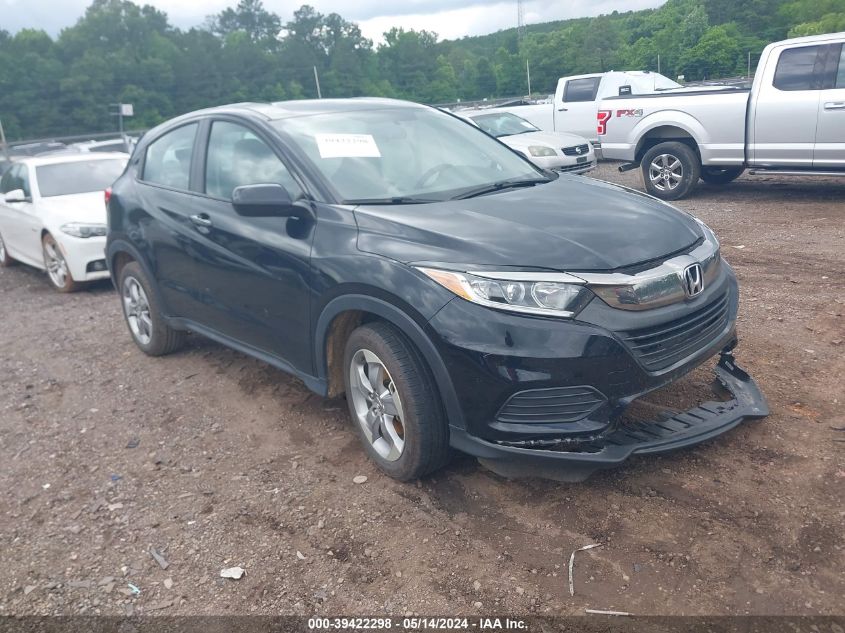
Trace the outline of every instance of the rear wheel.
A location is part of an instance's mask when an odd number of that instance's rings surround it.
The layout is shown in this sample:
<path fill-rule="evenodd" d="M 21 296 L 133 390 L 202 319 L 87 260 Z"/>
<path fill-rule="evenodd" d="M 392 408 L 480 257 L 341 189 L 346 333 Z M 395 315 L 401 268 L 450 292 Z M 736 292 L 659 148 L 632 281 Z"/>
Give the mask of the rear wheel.
<path fill-rule="evenodd" d="M 81 285 L 74 280 L 69 270 L 69 268 L 61 249 L 51 234 L 45 234 L 42 239 L 42 248 L 45 267 L 50 281 L 54 288 L 60 292 L 65 293 L 69 293 L 74 292 L 80 289 Z"/>
<path fill-rule="evenodd" d="M 145 353 L 151 356 L 161 356 L 177 351 L 183 344 L 187 333 L 171 328 L 164 319 L 148 279 L 137 262 L 130 262 L 123 267 L 119 276 L 119 286 L 124 316 L 133 339 L 137 346 Z"/>
<path fill-rule="evenodd" d="M 15 260 L 9 255 L 4 241 L 2 235 L 0 235 L 0 267 L 6 267 L 10 266 L 15 263 Z"/>
<path fill-rule="evenodd" d="M 730 183 L 741 175 L 744 171 L 743 167 L 724 168 L 714 167 L 703 167 L 701 173 L 701 179 L 706 183 L 716 185 L 722 185 Z"/>
<path fill-rule="evenodd" d="M 386 323 L 373 323 L 360 327 L 352 332 L 347 342 L 344 357 L 344 372 L 346 395 L 350 411 L 360 437 L 370 457 L 387 475 L 405 481 L 418 478 L 435 470 L 447 462 L 449 456 L 448 429 L 441 402 L 430 371 L 418 351 L 396 328 Z"/>
<path fill-rule="evenodd" d="M 674 141 L 661 143 L 651 148 L 646 152 L 641 161 L 641 167 L 645 188 L 651 195 L 666 200 L 674 200 L 684 197 L 694 189 L 700 177 L 701 167 L 698 157 L 694 151 L 684 143 Z"/>

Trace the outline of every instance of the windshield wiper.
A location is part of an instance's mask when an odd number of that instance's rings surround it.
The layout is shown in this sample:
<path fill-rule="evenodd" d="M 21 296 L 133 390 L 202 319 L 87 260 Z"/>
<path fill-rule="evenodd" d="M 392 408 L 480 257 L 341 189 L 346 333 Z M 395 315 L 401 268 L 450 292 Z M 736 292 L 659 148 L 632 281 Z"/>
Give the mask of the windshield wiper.
<path fill-rule="evenodd" d="M 355 205 L 392 205 L 415 204 L 420 204 L 438 202 L 442 202 L 442 200 L 426 198 L 422 198 L 406 196 L 396 196 L 398 197 L 376 198 L 368 198 L 344 200 L 342 204 Z"/>
<path fill-rule="evenodd" d="M 533 186 L 538 184 L 550 182 L 548 179 L 526 179 L 522 180 L 505 180 L 474 188 L 467 191 L 452 198 L 454 200 L 458 200 L 471 198 L 508 189 L 527 187 Z"/>

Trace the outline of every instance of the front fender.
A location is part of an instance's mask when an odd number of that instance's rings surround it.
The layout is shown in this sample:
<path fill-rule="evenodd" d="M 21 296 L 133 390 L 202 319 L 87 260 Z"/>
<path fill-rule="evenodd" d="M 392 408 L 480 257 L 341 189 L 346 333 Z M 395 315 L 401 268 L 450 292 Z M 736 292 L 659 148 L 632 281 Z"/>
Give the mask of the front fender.
<path fill-rule="evenodd" d="M 436 347 L 422 325 L 415 320 L 404 311 L 385 300 L 371 296 L 358 294 L 349 294 L 334 298 L 324 307 L 316 323 L 314 341 L 315 366 L 317 370 L 317 377 L 326 383 L 328 379 L 328 372 L 326 348 L 330 326 L 335 318 L 344 311 L 357 310 L 372 313 L 392 324 L 405 334 L 420 352 L 431 370 L 440 394 L 450 425 L 463 429 L 465 425 L 462 412 L 450 376 Z"/>

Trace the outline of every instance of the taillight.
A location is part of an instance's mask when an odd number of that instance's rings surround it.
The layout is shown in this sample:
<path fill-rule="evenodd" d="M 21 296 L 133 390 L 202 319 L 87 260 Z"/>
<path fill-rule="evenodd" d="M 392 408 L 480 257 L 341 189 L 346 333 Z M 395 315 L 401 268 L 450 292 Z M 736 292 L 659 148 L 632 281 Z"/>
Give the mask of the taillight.
<path fill-rule="evenodd" d="M 104 200 L 107 207 L 108 205 L 112 194 L 112 190 L 110 186 L 104 191 Z"/>
<path fill-rule="evenodd" d="M 607 121 L 612 117 L 612 111 L 597 111 L 597 129 L 598 135 L 605 135 L 607 130 Z"/>

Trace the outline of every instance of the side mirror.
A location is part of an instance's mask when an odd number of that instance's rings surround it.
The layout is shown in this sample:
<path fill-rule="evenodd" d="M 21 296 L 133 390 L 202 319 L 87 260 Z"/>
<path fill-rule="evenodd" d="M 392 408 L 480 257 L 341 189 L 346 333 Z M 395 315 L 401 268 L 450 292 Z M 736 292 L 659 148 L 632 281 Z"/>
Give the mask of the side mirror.
<path fill-rule="evenodd" d="M 287 190 L 281 184 L 256 184 L 241 186 L 233 189 L 232 202 L 236 212 L 240 215 L 248 217 L 302 217 L 310 215 L 309 210 L 303 206 L 296 204 Z"/>
<path fill-rule="evenodd" d="M 4 197 L 5 202 L 9 203 L 13 203 L 26 202 L 30 199 L 27 197 L 22 189 L 16 189 L 6 193 Z"/>

